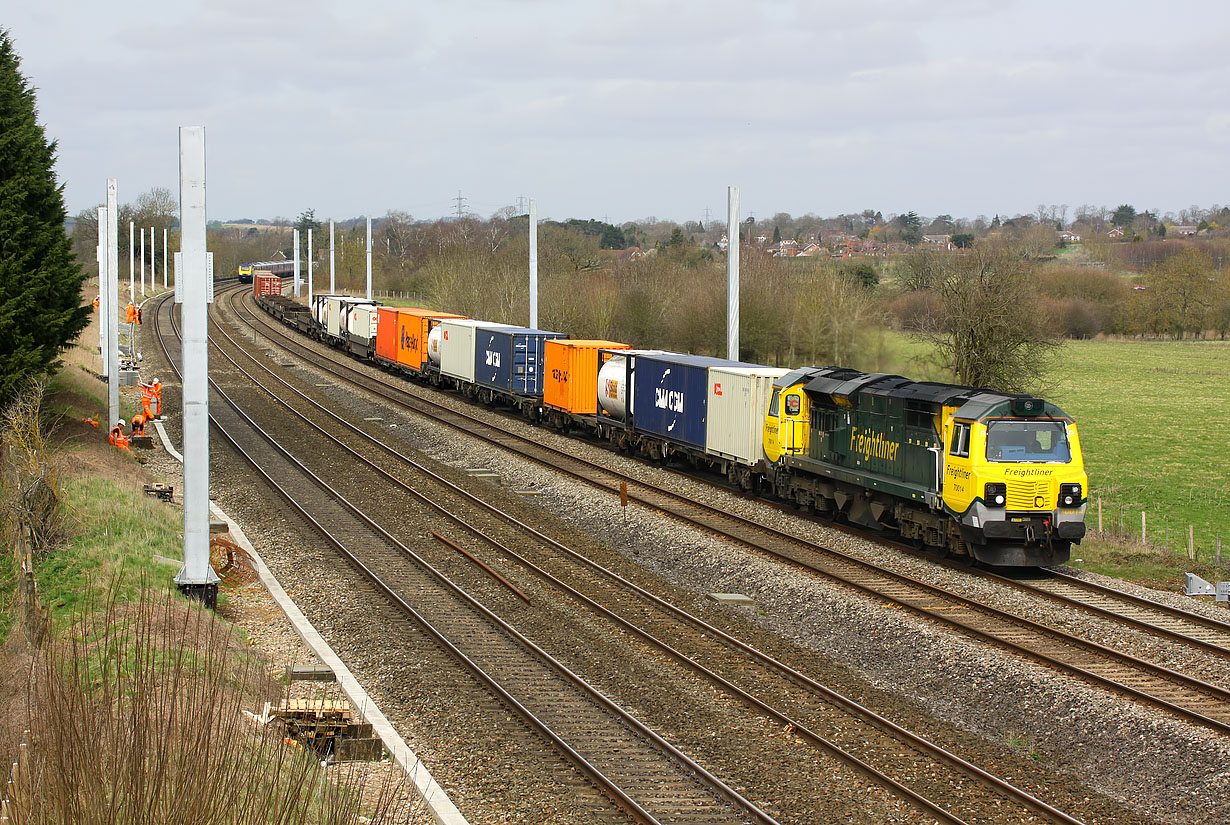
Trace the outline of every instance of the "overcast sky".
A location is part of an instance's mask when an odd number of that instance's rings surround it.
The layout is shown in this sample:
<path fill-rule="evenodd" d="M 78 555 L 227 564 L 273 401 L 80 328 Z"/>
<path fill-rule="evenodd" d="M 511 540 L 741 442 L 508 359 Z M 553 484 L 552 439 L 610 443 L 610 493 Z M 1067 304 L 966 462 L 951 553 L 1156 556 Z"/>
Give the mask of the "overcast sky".
<path fill-rule="evenodd" d="M 104 200 L 106 177 L 118 177 L 121 203 L 156 185 L 178 192 L 177 126 L 205 125 L 210 219 L 289 217 L 314 207 L 318 218 L 379 215 L 396 208 L 426 220 L 454 213 L 459 190 L 466 210 L 485 216 L 526 196 L 538 199 L 540 217 L 630 219 L 725 219 L 727 185 L 740 187 L 743 217 L 873 210 L 970 217 L 1033 211 L 1038 204 L 1120 204 L 1165 211 L 1230 202 L 1226 162 L 1230 144 L 1230 2 L 1051 2 L 1047 0 L 848 0 L 844 3 L 701 0 L 444 0 L 437 2 L 294 0 L 124 1 L 116 4 L 57 0 L 9 3 L 3 19 L 37 94 L 41 122 L 59 145 L 59 170 L 71 214 Z"/>

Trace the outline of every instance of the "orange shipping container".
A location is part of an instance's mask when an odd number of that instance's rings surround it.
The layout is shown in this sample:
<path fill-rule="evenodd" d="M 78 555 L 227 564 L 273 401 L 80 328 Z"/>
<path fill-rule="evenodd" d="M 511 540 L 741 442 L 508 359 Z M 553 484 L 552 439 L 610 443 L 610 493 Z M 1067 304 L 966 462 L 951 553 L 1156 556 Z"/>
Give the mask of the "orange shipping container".
<path fill-rule="evenodd" d="M 395 360 L 399 363 L 420 372 L 428 357 L 428 335 L 430 331 L 429 321 L 441 319 L 460 319 L 466 316 L 432 310 L 417 308 L 400 308 L 398 312 L 395 335 L 395 342 L 397 347 Z"/>
<path fill-rule="evenodd" d="M 545 406 L 576 414 L 595 414 L 597 409 L 597 377 L 599 369 L 599 350 L 630 349 L 630 345 L 603 340 L 582 340 L 554 339 L 545 341 L 543 390 Z"/>
<path fill-rule="evenodd" d="M 381 358 L 393 362 L 397 361 L 397 331 L 399 326 L 397 316 L 401 308 L 380 306 L 377 311 L 378 318 L 375 354 Z"/>

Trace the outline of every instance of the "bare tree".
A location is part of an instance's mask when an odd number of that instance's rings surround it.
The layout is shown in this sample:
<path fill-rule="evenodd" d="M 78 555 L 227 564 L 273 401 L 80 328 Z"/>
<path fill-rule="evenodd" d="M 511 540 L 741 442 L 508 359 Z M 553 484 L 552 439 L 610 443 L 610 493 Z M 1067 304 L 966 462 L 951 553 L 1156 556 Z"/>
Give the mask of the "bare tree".
<path fill-rule="evenodd" d="M 939 313 L 921 316 L 912 332 L 916 337 L 933 345 L 959 383 L 1002 391 L 1036 391 L 1047 371 L 1047 357 L 1060 343 L 1044 312 L 1034 285 L 1030 263 L 1005 245 L 977 245 L 968 254 L 945 256 L 935 262 L 936 277 L 932 287 L 939 300 Z"/>

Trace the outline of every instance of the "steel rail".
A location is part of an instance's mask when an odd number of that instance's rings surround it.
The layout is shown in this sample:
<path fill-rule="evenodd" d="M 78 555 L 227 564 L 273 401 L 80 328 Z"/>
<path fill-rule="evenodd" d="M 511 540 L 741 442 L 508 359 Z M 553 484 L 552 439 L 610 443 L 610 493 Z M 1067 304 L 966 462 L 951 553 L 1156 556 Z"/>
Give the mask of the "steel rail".
<path fill-rule="evenodd" d="M 995 620 L 1014 624 L 1068 645 L 1079 647 L 1223 702 L 1230 702 L 1230 691 L 1139 658 L 1007 612 L 982 602 L 962 597 L 909 576 L 884 569 L 872 563 L 808 541 L 774 527 L 651 486 L 646 483 L 508 431 L 498 430 L 500 437 L 509 437 L 607 475 L 652 491 L 652 496 L 629 493 L 629 498 L 695 525 L 695 519 L 653 500 L 653 496 L 666 497 L 758 531 L 866 572 L 962 605 L 969 606 Z M 925 609 L 862 584 L 844 575 L 702 522 L 702 528 L 803 569 L 841 583 L 878 598 L 886 598 L 920 616 L 949 625 L 992 644 L 1184 718 L 1222 733 L 1230 733 L 1230 722 L 1217 719 L 1029 647 L 1008 640 L 931 609 Z M 348 365 L 314 352 L 278 330 L 279 336 L 343 381 L 403 406 L 403 401 L 371 384 L 381 384 Z M 490 428 L 483 420 L 398 389 L 397 393 Z M 616 488 L 596 481 L 583 473 L 550 463 L 554 469 L 613 493 Z M 443 422 L 504 449 L 512 449 L 500 438 L 473 432 L 453 422 Z M 366 379 L 361 382 L 339 372 L 339 368 Z M 411 403 L 410 408 L 423 413 Z"/>
<path fill-rule="evenodd" d="M 219 326 L 219 331 L 251 361 L 292 392 L 351 431 L 497 517 L 561 551 L 590 568 L 628 588 L 675 617 L 692 624 L 816 692 L 824 700 L 842 708 L 911 747 L 953 767 L 1026 808 L 1061 823 L 1075 823 L 1079 821 L 866 708 L 621 577 L 444 478 L 317 403 L 254 358 Z M 559 579 L 508 546 L 453 514 L 345 445 L 339 445 L 388 481 L 433 508 L 561 590 L 668 654 L 685 667 L 710 679 L 719 687 L 762 713 L 788 725 L 803 738 L 944 822 L 959 823 L 961 819 L 909 788 L 732 683 Z M 270 391 L 270 395 L 297 416 L 303 415 Z M 260 386 L 258 380 L 223 353 L 232 363 Z"/>
<path fill-rule="evenodd" d="M 778 825 L 773 818 L 640 722 L 463 590 L 376 523 L 288 452 L 269 433 L 254 422 L 211 378 L 210 385 L 249 427 L 278 451 L 302 473 L 369 526 L 375 533 L 407 555 L 473 608 L 560 674 L 655 747 L 697 775 L 719 795 L 746 812 L 751 819 L 763 825 Z M 543 735 L 635 821 L 649 825 L 662 825 L 614 781 L 591 763 L 421 615 L 295 500 L 293 496 L 253 458 L 211 413 L 210 418 L 215 427 L 267 482 L 368 580 L 533 728 Z M 155 331 L 165 356 L 178 376 L 179 370 L 158 330 L 161 324 L 155 315 Z"/>

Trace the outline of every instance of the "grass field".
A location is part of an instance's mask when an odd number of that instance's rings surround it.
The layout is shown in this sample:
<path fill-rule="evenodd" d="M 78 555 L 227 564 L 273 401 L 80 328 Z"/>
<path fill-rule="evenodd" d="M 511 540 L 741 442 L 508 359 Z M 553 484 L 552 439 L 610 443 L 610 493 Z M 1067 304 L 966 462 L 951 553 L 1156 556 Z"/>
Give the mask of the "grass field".
<path fill-rule="evenodd" d="M 1168 539 L 1171 549 L 1185 554 L 1187 525 L 1193 525 L 1198 553 L 1208 558 L 1217 535 L 1223 538 L 1223 558 L 1230 553 L 1230 364 L 1230 342 L 1082 341 L 1066 343 L 1054 371 L 1054 387 L 1048 395 L 1077 420 L 1091 486 L 1091 506 L 1086 520 L 1091 529 L 1097 529 L 1096 499 L 1102 498 L 1105 530 L 1119 530 L 1121 510 L 1125 531 L 1139 540 L 1142 510 L 1147 514 L 1150 543 L 1161 545 Z"/>

